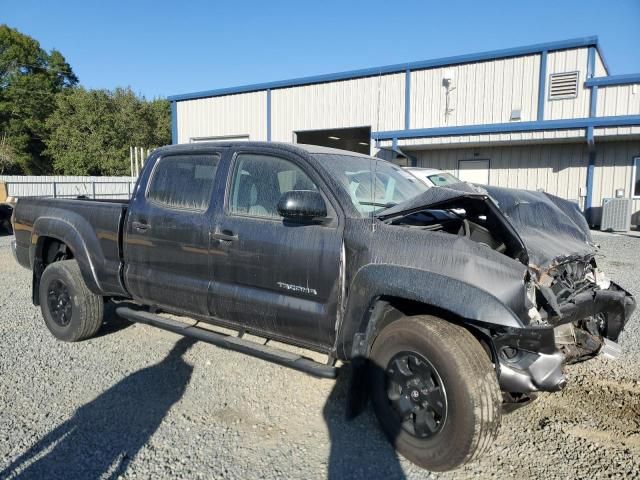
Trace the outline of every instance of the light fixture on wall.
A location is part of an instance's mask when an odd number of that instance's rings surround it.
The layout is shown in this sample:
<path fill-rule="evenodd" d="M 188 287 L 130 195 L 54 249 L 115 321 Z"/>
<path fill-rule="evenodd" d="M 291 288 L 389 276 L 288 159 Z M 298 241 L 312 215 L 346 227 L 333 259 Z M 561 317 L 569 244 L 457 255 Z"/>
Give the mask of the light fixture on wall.
<path fill-rule="evenodd" d="M 442 84 L 445 88 L 445 122 L 447 122 L 449 116 L 455 109 L 451 104 L 450 97 L 450 93 L 454 91 L 456 88 L 454 85 L 455 75 L 453 69 L 445 69 L 443 72 L 443 77 Z"/>

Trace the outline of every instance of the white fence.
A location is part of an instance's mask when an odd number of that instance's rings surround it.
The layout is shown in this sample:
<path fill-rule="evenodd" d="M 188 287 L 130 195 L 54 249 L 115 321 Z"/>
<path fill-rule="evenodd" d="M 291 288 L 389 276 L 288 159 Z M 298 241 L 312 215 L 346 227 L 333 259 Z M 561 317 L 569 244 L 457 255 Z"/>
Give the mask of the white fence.
<path fill-rule="evenodd" d="M 8 195 L 19 197 L 44 196 L 59 198 L 72 198 L 83 195 L 90 198 L 115 199 L 129 199 L 137 179 L 133 177 L 109 177 L 87 176 L 20 176 L 0 175 L 0 181 L 6 183 Z"/>

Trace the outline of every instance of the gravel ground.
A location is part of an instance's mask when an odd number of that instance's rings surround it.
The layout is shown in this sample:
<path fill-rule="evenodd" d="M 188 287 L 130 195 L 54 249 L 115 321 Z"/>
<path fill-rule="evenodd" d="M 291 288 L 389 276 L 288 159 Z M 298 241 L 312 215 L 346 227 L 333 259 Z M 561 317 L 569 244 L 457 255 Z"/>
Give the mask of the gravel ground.
<path fill-rule="evenodd" d="M 276 478 L 416 478 L 640 478 L 640 324 L 637 313 L 621 339 L 624 355 L 618 361 L 599 359 L 568 368 L 569 386 L 561 393 L 541 395 L 532 405 L 504 417 L 500 435 L 490 454 L 477 462 L 446 474 L 429 474 L 397 456 L 381 435 L 370 407 L 353 421 L 345 421 L 346 376 L 336 382 L 318 379 L 233 352 L 190 341 L 150 327 L 123 323 L 110 310 L 102 336 L 81 343 L 67 344 L 55 341 L 45 328 L 38 309 L 30 303 L 30 273 L 16 265 L 9 251 L 9 236 L 0 238 L 0 478 Z M 594 238 L 603 246 L 600 264 L 610 276 L 640 297 L 640 238 L 598 233 Z"/>

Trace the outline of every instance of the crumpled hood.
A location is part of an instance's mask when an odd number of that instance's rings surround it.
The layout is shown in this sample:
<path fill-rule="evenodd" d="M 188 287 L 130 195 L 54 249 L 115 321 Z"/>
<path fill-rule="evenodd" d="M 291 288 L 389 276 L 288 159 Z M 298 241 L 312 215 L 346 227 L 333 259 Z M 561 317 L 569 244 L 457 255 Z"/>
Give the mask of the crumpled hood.
<path fill-rule="evenodd" d="M 386 218 L 424 208 L 435 207 L 444 202 L 448 203 L 456 198 L 477 198 L 482 201 L 488 197 L 497 205 L 500 212 L 518 235 L 527 250 L 530 265 L 543 269 L 548 268 L 555 261 L 568 257 L 583 257 L 595 254 L 595 248 L 591 238 L 589 227 L 577 204 L 543 192 L 488 186 L 477 186 L 466 183 L 461 183 L 440 187 L 432 187 L 421 194 L 397 205 L 380 212 L 377 216 Z"/>

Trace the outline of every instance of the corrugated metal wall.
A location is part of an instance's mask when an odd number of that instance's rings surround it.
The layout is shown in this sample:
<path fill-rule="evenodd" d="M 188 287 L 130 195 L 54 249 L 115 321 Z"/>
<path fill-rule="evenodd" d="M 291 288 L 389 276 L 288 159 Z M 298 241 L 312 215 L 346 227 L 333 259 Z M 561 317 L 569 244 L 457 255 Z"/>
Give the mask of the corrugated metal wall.
<path fill-rule="evenodd" d="M 178 130 L 178 143 L 189 143 L 191 138 L 248 135 L 250 140 L 267 140 L 266 121 L 266 91 L 248 93 L 177 102 Z"/>
<path fill-rule="evenodd" d="M 410 129 L 510 122 L 512 110 L 521 109 L 520 121 L 537 121 L 538 89 L 541 54 L 411 71 L 410 76 Z M 375 131 L 405 129 L 405 72 L 357 79 L 336 81 L 296 87 L 274 89 L 271 93 L 271 140 L 292 142 L 296 131 L 365 126 L 369 126 Z M 196 137 L 249 136 L 249 140 L 267 140 L 267 91 L 261 91 L 177 102 L 177 117 L 178 143 L 185 143 Z M 544 98 L 544 120 L 584 118 L 589 116 L 590 89 L 584 87 L 587 71 L 588 47 L 548 52 Z M 401 141 L 400 145 L 429 145 L 458 143 L 507 142 L 572 139 L 580 135 L 582 130 L 561 130 L 541 133 L 536 132 L 446 137 Z M 637 114 L 640 110 L 640 93 L 633 93 L 634 86 L 600 87 L 598 99 L 598 115 L 616 115 Z M 578 94 L 576 98 L 548 100 L 549 78 L 551 74 L 579 71 Z M 629 127 L 625 129 L 602 129 L 599 134 L 628 134 L 640 128 Z M 446 89 L 442 82 L 445 77 L 452 77 L 454 89 L 450 90 L 448 115 Z M 607 75 L 600 56 L 596 54 L 595 75 Z"/>
<path fill-rule="evenodd" d="M 597 99 L 597 107 L 596 112 L 597 116 L 640 115 L 640 84 L 631 84 L 629 85 L 606 86 L 598 88 Z M 597 129 L 598 135 L 621 135 L 636 134 L 640 133 L 640 127 L 637 126 L 633 127 L 618 127 Z"/>
<path fill-rule="evenodd" d="M 589 116 L 590 89 L 584 87 L 584 81 L 586 80 L 588 48 L 581 48 L 561 51 L 549 52 L 547 60 L 547 75 L 577 71 L 579 72 L 578 79 L 578 94 L 577 98 L 570 99 L 552 100 L 548 100 L 549 78 L 547 81 L 547 90 L 545 93 L 545 120 L 580 118 L 584 118 Z"/>
<path fill-rule="evenodd" d="M 586 167 L 588 159 L 587 143 L 575 144 L 539 145 L 467 148 L 413 152 L 417 154 L 418 166 L 442 169 L 458 175 L 458 161 L 463 160 L 490 159 L 490 185 L 533 190 L 542 188 L 549 193 L 573 200 L 579 200 L 580 186 L 586 185 Z"/>
<path fill-rule="evenodd" d="M 640 157 L 640 141 L 626 141 L 622 142 L 616 141 L 596 142 L 596 167 L 594 171 L 594 193 L 593 204 L 596 209 L 598 221 L 603 198 L 614 198 L 616 189 L 622 188 L 627 196 L 632 196 L 633 157 Z M 640 224 L 640 199 L 635 199 L 632 206 L 632 224 Z"/>
<path fill-rule="evenodd" d="M 459 65 L 411 72 L 411 128 L 423 128 L 509 122 L 512 110 L 521 109 L 522 121 L 536 120 L 540 54 Z M 443 83 L 443 78 L 451 76 L 455 90 L 450 90 L 449 99 L 450 114 L 446 115 L 446 89 Z"/>
<path fill-rule="evenodd" d="M 459 160 L 490 159 L 490 184 L 500 186 L 533 190 L 541 188 L 550 193 L 571 200 L 579 200 L 582 207 L 584 202 L 580 197 L 580 187 L 585 186 L 588 161 L 588 148 L 586 143 L 556 144 L 425 150 L 410 153 L 416 156 L 420 167 L 438 168 L 458 175 L 458 164 Z M 597 156 L 594 177 L 594 194 L 592 203 L 594 207 L 595 221 L 599 223 L 602 198 L 614 197 L 616 189 L 623 188 L 629 197 L 632 192 L 633 158 L 640 156 L 640 141 L 602 142 L 596 144 Z M 633 201 L 633 224 L 640 224 L 640 198 Z"/>
<path fill-rule="evenodd" d="M 392 130 L 404 128 L 404 88 L 405 78 L 404 74 L 393 74 L 373 77 L 273 90 L 271 94 L 272 130 L 272 141 L 293 142 L 293 132 L 297 131 L 364 126 L 371 126 L 373 130 Z"/>
<path fill-rule="evenodd" d="M 0 181 L 7 183 L 9 196 L 54 196 L 54 183 L 56 196 L 71 197 L 82 195 L 93 196 L 95 183 L 95 194 L 97 198 L 105 198 L 124 199 L 129 198 L 137 180 L 135 177 L 116 177 L 78 176 L 22 176 L 0 175 Z"/>

